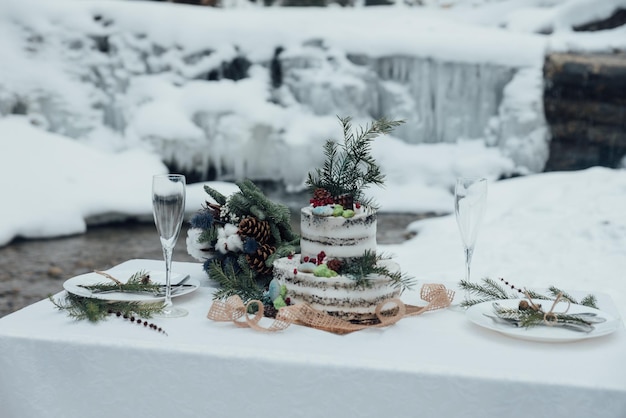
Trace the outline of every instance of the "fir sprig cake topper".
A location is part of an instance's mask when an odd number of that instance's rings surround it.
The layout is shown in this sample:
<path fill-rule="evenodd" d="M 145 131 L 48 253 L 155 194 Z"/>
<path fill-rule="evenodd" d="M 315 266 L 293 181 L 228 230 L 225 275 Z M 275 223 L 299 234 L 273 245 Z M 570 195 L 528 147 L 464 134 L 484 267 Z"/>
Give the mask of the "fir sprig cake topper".
<path fill-rule="evenodd" d="M 381 134 L 388 134 L 396 127 L 403 123 L 403 121 L 392 121 L 383 117 L 362 128 L 353 131 L 350 117 L 343 118 L 339 117 L 343 129 L 344 143 L 338 143 L 330 139 L 324 144 L 324 150 L 325 160 L 323 166 L 309 173 L 306 184 L 313 197 L 310 202 L 315 206 L 320 206 L 335 203 L 340 204 L 346 209 L 352 209 L 353 202 L 376 209 L 371 199 L 365 197 L 364 190 L 371 185 L 383 186 L 385 177 L 371 153 L 371 142 Z"/>

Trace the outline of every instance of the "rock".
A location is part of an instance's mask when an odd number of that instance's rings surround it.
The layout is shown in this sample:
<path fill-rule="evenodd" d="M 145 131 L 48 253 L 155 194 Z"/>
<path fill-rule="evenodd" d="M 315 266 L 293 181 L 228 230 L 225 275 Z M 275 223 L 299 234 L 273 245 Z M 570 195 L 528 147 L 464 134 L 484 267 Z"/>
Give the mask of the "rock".
<path fill-rule="evenodd" d="M 64 273 L 62 269 L 60 267 L 56 266 L 50 266 L 47 271 L 47 275 L 52 278 L 57 278 L 61 277 Z"/>
<path fill-rule="evenodd" d="M 550 155 L 546 165 L 545 171 L 582 169 L 594 166 L 619 167 L 626 152 L 626 54 L 585 54 L 557 53 L 547 56 L 544 68 L 545 87 L 544 92 L 544 112 L 551 131 Z"/>
<path fill-rule="evenodd" d="M 313 273 L 316 267 L 317 267 L 316 264 L 315 264 L 311 262 L 304 262 L 306 263 L 301 263 L 298 267 L 298 271 L 305 273 Z"/>
<path fill-rule="evenodd" d="M 325 216 L 323 217 L 333 216 L 334 212 L 334 210 L 332 206 L 325 205 L 327 206 L 318 206 L 313 208 L 312 210 L 312 214 L 318 216 Z"/>
<path fill-rule="evenodd" d="M 269 298 L 273 301 L 275 299 L 280 296 L 280 284 L 277 279 L 272 279 L 269 284 L 268 293 Z"/>

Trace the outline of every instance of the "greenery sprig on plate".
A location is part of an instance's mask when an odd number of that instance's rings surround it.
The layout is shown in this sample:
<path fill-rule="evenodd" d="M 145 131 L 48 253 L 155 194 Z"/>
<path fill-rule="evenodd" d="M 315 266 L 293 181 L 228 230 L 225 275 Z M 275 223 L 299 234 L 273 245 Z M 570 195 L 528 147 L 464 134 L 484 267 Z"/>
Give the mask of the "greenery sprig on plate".
<path fill-rule="evenodd" d="M 545 295 L 535 291 L 517 287 L 501 278 L 499 279 L 501 283 L 490 278 L 483 278 L 481 283 L 477 283 L 461 280 L 459 287 L 468 292 L 475 297 L 461 302 L 460 306 L 467 307 L 477 304 L 489 301 L 494 301 L 506 299 L 515 299 L 520 298 L 520 293 L 525 297 L 527 294 L 531 299 L 554 300 L 560 295 L 561 299 L 566 300 L 573 304 L 577 304 L 597 309 L 597 301 L 595 296 L 591 294 L 578 301 L 573 297 L 554 286 L 548 288 L 549 295 Z M 506 290 L 508 286 L 513 292 Z"/>
<path fill-rule="evenodd" d="M 522 299 L 519 306 L 514 308 L 509 308 L 501 306 L 496 302 L 494 302 L 494 312 L 496 316 L 507 323 L 516 326 L 527 328 L 546 325 L 551 326 L 564 326 L 578 331 L 589 332 L 594 329 L 591 321 L 589 321 L 589 317 L 578 314 L 569 314 L 565 312 L 554 312 L 551 308 L 548 312 L 540 305 L 531 305 Z"/>
<path fill-rule="evenodd" d="M 68 316 L 76 320 L 85 320 L 95 323 L 106 319 L 112 315 L 121 319 L 127 320 L 131 323 L 145 327 L 163 334 L 168 335 L 162 328 L 145 320 L 150 318 L 155 314 L 161 313 L 165 307 L 163 301 L 153 302 L 129 301 L 111 301 L 103 299 L 81 296 L 66 292 L 64 296 L 56 300 L 53 295 L 49 295 L 49 299 L 58 310 L 66 312 Z M 92 291 L 113 291 L 152 292 L 158 290 L 162 285 L 151 282 L 148 273 L 144 271 L 139 271 L 131 276 L 125 284 L 121 282 L 107 273 L 96 272 L 114 281 L 111 283 L 101 283 L 93 285 L 81 286 Z"/>
<path fill-rule="evenodd" d="M 104 283 L 106 282 L 89 285 L 78 285 L 94 293 L 115 291 L 122 292 L 148 292 L 146 293 L 158 292 L 163 286 L 163 284 L 151 282 L 149 273 L 145 271 L 140 271 L 135 273 L 124 283 L 107 273 L 99 271 L 94 271 L 98 274 L 110 279 L 112 282 Z"/>

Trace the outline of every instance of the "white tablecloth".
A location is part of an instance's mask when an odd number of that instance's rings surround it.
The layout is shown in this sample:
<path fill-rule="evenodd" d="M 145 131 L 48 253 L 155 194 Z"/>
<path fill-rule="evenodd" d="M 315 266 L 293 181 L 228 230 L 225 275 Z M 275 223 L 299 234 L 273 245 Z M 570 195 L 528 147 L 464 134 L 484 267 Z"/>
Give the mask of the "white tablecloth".
<path fill-rule="evenodd" d="M 114 317 L 97 324 L 74 321 L 45 300 L 0 319 L 0 418 L 146 417 L 408 417 L 481 417 L 626 418 L 626 331 L 622 328 L 608 336 L 570 343 L 539 343 L 510 338 L 472 324 L 459 312 L 443 310 L 405 319 L 385 329 L 370 329 L 342 336 L 294 325 L 278 333 L 263 333 L 205 319 L 213 298 L 211 284 L 198 263 L 174 263 L 174 272 L 191 274 L 201 280 L 203 288 L 173 300 L 190 311 L 189 317 L 155 321 L 167 331 L 167 336 Z M 118 268 L 163 270 L 161 260 L 132 260 Z M 614 310 L 609 298 L 600 298 L 600 309 Z M 402 298 L 413 304 L 417 295 L 407 294 Z"/>

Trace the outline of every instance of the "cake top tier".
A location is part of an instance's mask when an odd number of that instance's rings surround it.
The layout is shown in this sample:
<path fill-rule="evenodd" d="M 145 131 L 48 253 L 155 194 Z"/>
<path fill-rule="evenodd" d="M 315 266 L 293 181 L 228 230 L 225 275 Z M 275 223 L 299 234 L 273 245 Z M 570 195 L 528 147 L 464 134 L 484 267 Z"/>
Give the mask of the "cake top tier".
<path fill-rule="evenodd" d="M 336 258 L 341 259 L 360 257 L 366 252 L 376 253 L 376 226 L 376 213 L 372 211 L 362 211 L 351 217 L 337 216 L 317 216 L 313 214 L 314 209 L 309 206 L 301 209 L 301 237 L 300 246 L 303 257 L 315 258 L 321 251 L 330 259 Z"/>
<path fill-rule="evenodd" d="M 335 204 L 340 204 L 347 210 L 352 210 L 355 204 L 364 205 L 376 210 L 376 206 L 370 199 L 365 196 L 364 190 L 371 185 L 383 185 L 385 177 L 372 154 L 371 144 L 374 139 L 380 135 L 389 133 L 404 121 L 391 121 L 384 118 L 375 121 L 363 128 L 358 128 L 354 133 L 351 124 L 351 118 L 339 118 L 342 125 L 344 136 L 344 143 L 338 143 L 330 139 L 324 144 L 324 150 L 325 160 L 323 166 L 309 173 L 306 183 L 312 197 L 310 202 L 314 207 Z"/>

